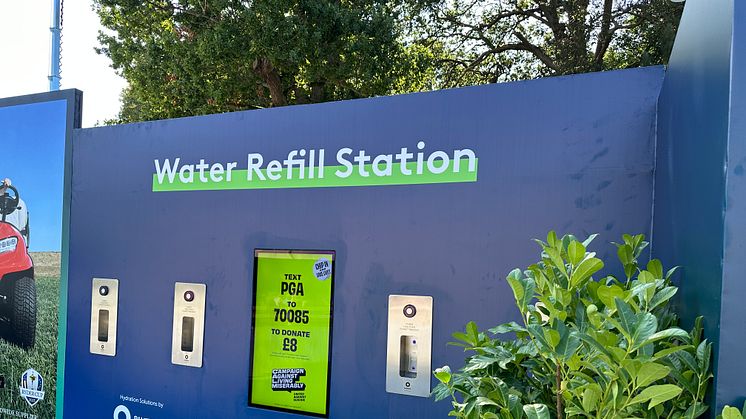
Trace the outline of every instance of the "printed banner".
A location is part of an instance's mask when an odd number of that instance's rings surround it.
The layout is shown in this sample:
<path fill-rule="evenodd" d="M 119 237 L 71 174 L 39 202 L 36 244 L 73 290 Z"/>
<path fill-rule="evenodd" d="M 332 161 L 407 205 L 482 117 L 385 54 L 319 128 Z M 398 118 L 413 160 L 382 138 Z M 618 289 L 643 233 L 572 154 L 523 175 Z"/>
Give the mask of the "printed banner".
<path fill-rule="evenodd" d="M 71 92 L 58 92 L 49 94 L 0 99 L 0 143 L 2 147 L 2 163 L 0 167 L 0 418 L 55 418 L 58 339 L 58 316 L 61 279 L 61 256 L 63 213 L 64 156 Z"/>

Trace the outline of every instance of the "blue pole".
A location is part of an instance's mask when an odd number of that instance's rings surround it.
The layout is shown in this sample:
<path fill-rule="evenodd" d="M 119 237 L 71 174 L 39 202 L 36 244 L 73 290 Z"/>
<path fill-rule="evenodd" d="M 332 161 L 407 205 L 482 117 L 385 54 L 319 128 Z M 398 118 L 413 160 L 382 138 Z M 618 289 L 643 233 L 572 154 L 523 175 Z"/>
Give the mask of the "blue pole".
<path fill-rule="evenodd" d="M 50 27 L 51 35 L 51 64 L 49 80 L 50 84 L 49 91 L 56 91 L 60 89 L 60 79 L 61 39 L 61 25 L 62 27 L 61 16 L 62 0 L 52 0 L 53 13 L 52 16 L 52 26 Z"/>

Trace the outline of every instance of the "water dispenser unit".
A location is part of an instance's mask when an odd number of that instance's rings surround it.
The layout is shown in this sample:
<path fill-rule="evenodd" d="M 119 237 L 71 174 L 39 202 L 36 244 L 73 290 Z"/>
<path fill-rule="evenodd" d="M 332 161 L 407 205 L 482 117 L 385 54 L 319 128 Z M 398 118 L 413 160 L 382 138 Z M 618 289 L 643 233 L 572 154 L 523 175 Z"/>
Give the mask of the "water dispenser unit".
<path fill-rule="evenodd" d="M 430 396 L 431 370 L 432 312 L 433 302 L 432 296 L 419 296 L 389 295 L 387 354 L 386 379 L 386 392 L 425 397 Z"/>
<path fill-rule="evenodd" d="M 202 367 L 204 330 L 204 317 L 206 294 L 206 284 L 182 283 L 175 283 L 172 345 L 172 364 L 194 367 L 198 368 Z"/>
<path fill-rule="evenodd" d="M 90 353 L 99 355 L 112 356 L 116 355 L 117 328 L 118 306 L 118 279 L 93 278 L 92 283 L 92 293 L 90 333 L 89 347 Z"/>

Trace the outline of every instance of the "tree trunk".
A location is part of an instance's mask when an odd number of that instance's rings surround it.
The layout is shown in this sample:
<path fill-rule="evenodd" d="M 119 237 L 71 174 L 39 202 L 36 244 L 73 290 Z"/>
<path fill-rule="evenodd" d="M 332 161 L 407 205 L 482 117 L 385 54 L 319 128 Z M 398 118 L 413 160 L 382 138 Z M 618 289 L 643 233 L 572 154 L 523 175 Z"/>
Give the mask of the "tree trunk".
<path fill-rule="evenodd" d="M 255 59 L 253 66 L 253 70 L 264 82 L 267 86 L 270 92 L 270 99 L 273 107 L 283 106 L 287 104 L 285 96 L 283 92 L 281 80 L 277 71 L 274 67 L 269 59 L 265 57 Z"/>
<path fill-rule="evenodd" d="M 611 26 L 612 18 L 612 6 L 613 0 L 605 0 L 602 17 L 602 22 L 597 41 L 596 51 L 595 51 L 592 70 L 597 71 L 601 71 L 603 68 L 603 60 L 612 38 Z"/>
<path fill-rule="evenodd" d="M 567 37 L 561 45 L 565 48 L 564 55 L 567 61 L 564 64 L 563 74 L 573 74 L 583 72 L 587 72 L 591 66 L 587 57 L 588 52 L 587 48 L 589 33 L 589 29 L 586 21 L 588 14 L 589 0 L 574 0 L 566 3 L 567 25 Z"/>
<path fill-rule="evenodd" d="M 325 86 L 325 82 L 312 82 L 311 85 L 311 94 L 310 98 L 312 103 L 319 103 L 325 101 L 325 92 L 324 90 Z"/>

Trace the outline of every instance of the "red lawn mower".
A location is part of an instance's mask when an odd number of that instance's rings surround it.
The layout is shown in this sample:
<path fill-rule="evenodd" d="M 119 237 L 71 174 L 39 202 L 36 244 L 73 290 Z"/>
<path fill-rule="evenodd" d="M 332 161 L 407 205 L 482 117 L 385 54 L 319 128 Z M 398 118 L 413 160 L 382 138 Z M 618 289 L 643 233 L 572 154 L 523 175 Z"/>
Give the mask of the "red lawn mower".
<path fill-rule="evenodd" d="M 28 211 L 16 188 L 8 185 L 7 191 L 0 197 L 0 335 L 6 340 L 20 347 L 28 349 L 34 347 L 36 331 L 36 287 L 34 279 L 34 273 L 33 262 L 28 252 L 29 234 Z"/>

